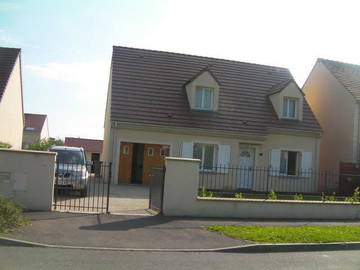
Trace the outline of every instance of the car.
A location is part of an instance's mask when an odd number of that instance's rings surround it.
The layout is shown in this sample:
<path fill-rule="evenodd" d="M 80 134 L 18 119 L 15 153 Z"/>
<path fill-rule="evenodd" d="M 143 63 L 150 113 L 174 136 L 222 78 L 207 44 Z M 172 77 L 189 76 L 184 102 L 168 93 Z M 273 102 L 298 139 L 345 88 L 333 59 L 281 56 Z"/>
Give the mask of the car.
<path fill-rule="evenodd" d="M 60 146 L 53 146 L 49 148 L 49 151 L 57 153 L 55 168 L 55 190 L 70 190 L 79 191 L 81 197 L 87 197 L 87 188 L 88 184 L 89 174 L 88 168 L 83 148 L 76 147 Z"/>

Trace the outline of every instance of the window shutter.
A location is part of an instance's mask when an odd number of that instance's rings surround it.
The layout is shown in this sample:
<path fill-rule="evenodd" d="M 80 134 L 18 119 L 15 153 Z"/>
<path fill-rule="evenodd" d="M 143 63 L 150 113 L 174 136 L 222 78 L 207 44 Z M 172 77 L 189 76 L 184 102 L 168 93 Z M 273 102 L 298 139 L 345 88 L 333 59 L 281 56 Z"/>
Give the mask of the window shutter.
<path fill-rule="evenodd" d="M 275 176 L 280 174 L 280 168 L 281 154 L 281 150 L 279 149 L 272 149 L 270 152 L 270 175 L 271 175 Z"/>
<path fill-rule="evenodd" d="M 310 176 L 312 169 L 312 152 L 302 152 L 301 163 L 301 167 L 302 175 L 306 177 Z"/>
<path fill-rule="evenodd" d="M 230 155 L 231 149 L 230 145 L 219 145 L 218 158 L 218 166 L 217 171 L 220 173 L 228 173 L 228 169 L 230 161 Z"/>
<path fill-rule="evenodd" d="M 181 157 L 186 158 L 193 158 L 193 142 L 189 141 L 191 142 L 183 142 L 182 144 L 182 148 Z"/>

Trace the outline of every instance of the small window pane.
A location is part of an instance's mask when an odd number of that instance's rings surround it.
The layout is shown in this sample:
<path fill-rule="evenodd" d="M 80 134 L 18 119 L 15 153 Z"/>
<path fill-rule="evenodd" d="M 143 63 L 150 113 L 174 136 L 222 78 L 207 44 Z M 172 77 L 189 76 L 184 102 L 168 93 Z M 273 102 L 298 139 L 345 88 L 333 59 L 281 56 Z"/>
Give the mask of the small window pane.
<path fill-rule="evenodd" d="M 152 148 L 148 148 L 148 156 L 154 156 L 154 149 Z"/>
<path fill-rule="evenodd" d="M 295 114 L 296 102 L 295 100 L 288 100 L 289 104 L 289 109 L 288 116 L 292 118 L 295 118 Z"/>
<path fill-rule="evenodd" d="M 212 145 L 205 145 L 204 162 L 204 169 L 213 169 L 214 153 L 214 146 Z"/>
<path fill-rule="evenodd" d="M 202 89 L 198 87 L 196 89 L 195 98 L 196 108 L 201 108 L 202 106 Z"/>
<path fill-rule="evenodd" d="M 288 116 L 288 101 L 290 101 L 286 98 L 285 97 L 283 104 L 283 116 L 286 117 Z"/>
<path fill-rule="evenodd" d="M 202 157 L 202 145 L 197 143 L 195 143 L 193 149 L 193 158 L 196 159 L 200 159 L 201 161 Z"/>
<path fill-rule="evenodd" d="M 290 175 L 296 175 L 297 165 L 297 157 L 298 153 L 297 152 L 289 151 L 288 154 L 288 167 L 287 174 Z"/>
<path fill-rule="evenodd" d="M 210 89 L 205 89 L 204 92 L 204 108 L 206 109 L 210 109 L 212 104 L 212 90 Z"/>

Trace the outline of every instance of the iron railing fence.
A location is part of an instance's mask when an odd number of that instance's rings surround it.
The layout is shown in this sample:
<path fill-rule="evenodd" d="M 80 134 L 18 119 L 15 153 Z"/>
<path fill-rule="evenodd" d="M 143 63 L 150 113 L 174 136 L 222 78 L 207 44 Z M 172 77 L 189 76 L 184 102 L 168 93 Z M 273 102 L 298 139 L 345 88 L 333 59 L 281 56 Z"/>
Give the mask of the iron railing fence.
<path fill-rule="evenodd" d="M 82 163 L 66 163 L 57 161 L 55 166 L 54 187 L 53 209 L 56 211 L 92 212 L 100 213 L 104 213 L 108 212 L 109 206 L 109 199 L 111 176 L 111 163 L 100 162 Z"/>
<path fill-rule="evenodd" d="M 218 166 L 210 169 L 200 166 L 199 190 L 204 188 L 207 190 L 225 194 L 228 193 L 230 196 L 237 192 L 243 191 L 251 193 L 267 193 L 272 190 L 286 194 L 294 194 L 298 193 L 307 194 L 319 194 L 323 193 L 331 194 L 338 191 L 339 187 L 339 173 L 334 170 L 324 171 L 316 171 L 311 169 L 305 170 L 297 170 L 284 172 L 279 169 L 268 167 L 247 167 L 225 166 Z"/>
<path fill-rule="evenodd" d="M 162 215 L 163 205 L 164 182 L 165 172 L 166 171 L 165 166 L 153 166 L 155 167 L 151 167 L 150 175 L 149 190 L 149 208 L 155 211 L 160 215 Z"/>

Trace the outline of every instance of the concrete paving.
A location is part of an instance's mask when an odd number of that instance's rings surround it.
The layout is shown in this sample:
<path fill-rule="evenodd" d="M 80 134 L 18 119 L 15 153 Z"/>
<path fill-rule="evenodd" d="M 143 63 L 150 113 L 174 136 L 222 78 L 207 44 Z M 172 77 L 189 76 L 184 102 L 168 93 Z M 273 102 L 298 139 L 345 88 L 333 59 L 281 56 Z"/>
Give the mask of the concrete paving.
<path fill-rule="evenodd" d="M 216 249 L 250 244 L 252 242 L 233 239 L 225 236 L 204 230 L 204 226 L 217 224 L 220 225 L 261 225 L 288 226 L 311 225 L 351 225 L 360 226 L 360 221 L 343 222 L 341 221 L 305 221 L 297 220 L 293 221 L 289 220 L 253 220 L 231 219 L 199 218 L 180 218 L 157 216 L 146 216 L 102 215 L 65 213 L 57 212 L 32 212 L 25 215 L 32 220 L 32 224 L 8 235 L 11 238 L 51 245 L 57 245 L 91 247 L 118 248 L 149 249 Z"/>

